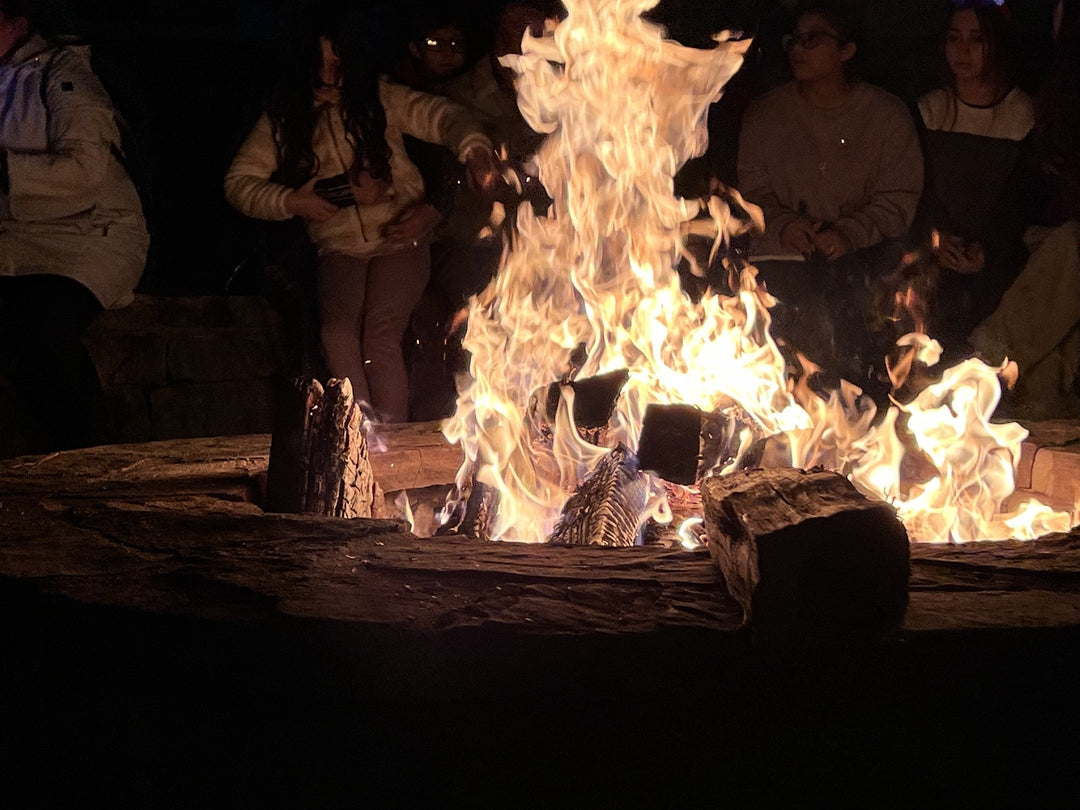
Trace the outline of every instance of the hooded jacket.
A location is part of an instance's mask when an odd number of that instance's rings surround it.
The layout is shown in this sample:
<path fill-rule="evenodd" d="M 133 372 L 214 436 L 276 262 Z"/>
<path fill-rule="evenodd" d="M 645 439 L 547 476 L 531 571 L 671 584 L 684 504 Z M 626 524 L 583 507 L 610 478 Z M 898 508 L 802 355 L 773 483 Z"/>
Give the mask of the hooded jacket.
<path fill-rule="evenodd" d="M 111 100 L 91 68 L 88 46 L 54 47 L 35 34 L 0 62 L 0 142 L 5 170 L 0 178 L 0 275 L 54 274 L 69 277 L 86 286 L 106 309 L 128 305 L 144 269 L 149 240 L 138 194 L 118 157 L 121 141 Z"/>
<path fill-rule="evenodd" d="M 332 251 L 362 257 L 391 249 L 382 235 L 383 229 L 408 207 L 424 198 L 424 186 L 419 170 L 407 157 L 402 136 L 407 134 L 422 140 L 447 146 L 463 163 L 467 153 L 476 146 L 494 149 L 465 108 L 444 98 L 424 93 L 383 80 L 379 85 L 379 96 L 387 119 L 385 137 L 390 153 L 392 199 L 371 205 L 348 205 L 323 222 L 305 222 L 309 236 L 320 252 Z M 224 186 L 226 200 L 247 217 L 269 220 L 291 219 L 284 200 L 292 188 L 270 179 L 279 168 L 278 150 L 269 117 L 264 113 L 240 148 L 226 175 Z M 324 103 L 319 108 L 313 135 L 313 149 L 319 165 L 318 178 L 327 178 L 351 171 L 355 154 L 348 140 L 339 106 Z"/>

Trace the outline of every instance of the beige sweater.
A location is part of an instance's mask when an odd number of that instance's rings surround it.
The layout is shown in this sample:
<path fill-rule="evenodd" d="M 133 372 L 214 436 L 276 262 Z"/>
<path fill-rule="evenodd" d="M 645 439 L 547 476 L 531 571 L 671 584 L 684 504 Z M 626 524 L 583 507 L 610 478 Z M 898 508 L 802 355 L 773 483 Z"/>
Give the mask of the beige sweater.
<path fill-rule="evenodd" d="M 841 108 L 816 109 L 803 102 L 793 81 L 768 93 L 750 105 L 743 122 L 738 160 L 739 189 L 747 199 L 763 207 L 767 231 L 754 247 L 755 253 L 782 253 L 777 240 L 782 227 L 801 214 L 832 225 L 857 249 L 868 247 L 887 239 L 902 236 L 913 220 L 922 189 L 923 163 L 915 127 L 906 107 L 899 99 L 872 85 L 858 82 Z"/>
<path fill-rule="evenodd" d="M 382 231 L 402 210 L 425 197 L 420 170 L 407 158 L 402 133 L 447 146 L 463 161 L 468 151 L 477 146 L 494 148 L 465 109 L 449 100 L 383 81 L 378 90 L 387 117 L 386 140 L 390 150 L 393 196 L 391 200 L 372 205 L 354 205 L 343 208 L 325 222 L 306 222 L 308 234 L 320 252 L 334 251 L 356 256 L 374 255 L 386 248 Z M 291 188 L 269 180 L 278 168 L 278 153 L 268 116 L 263 114 L 240 148 L 226 175 L 224 186 L 227 201 L 244 214 L 258 219 L 285 220 L 291 218 L 285 207 L 285 198 Z M 320 110 L 313 138 L 321 179 L 350 171 L 354 161 L 353 150 L 348 143 L 339 107 L 327 105 Z"/>

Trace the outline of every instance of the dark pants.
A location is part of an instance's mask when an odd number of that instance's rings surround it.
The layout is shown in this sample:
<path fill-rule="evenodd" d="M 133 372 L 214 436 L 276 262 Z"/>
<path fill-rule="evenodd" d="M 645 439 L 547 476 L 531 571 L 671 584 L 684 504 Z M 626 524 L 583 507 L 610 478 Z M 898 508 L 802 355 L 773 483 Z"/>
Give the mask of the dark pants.
<path fill-rule="evenodd" d="M 88 446 L 97 443 L 102 433 L 103 395 L 96 369 L 82 341 L 86 329 L 103 309 L 94 295 L 80 283 L 65 277 L 41 274 L 15 277 L 0 277 L 0 372 L 36 424 L 37 441 L 32 442 L 32 451 L 43 452 Z"/>
<path fill-rule="evenodd" d="M 881 385 L 885 354 L 889 348 L 872 329 L 874 288 L 881 276 L 895 269 L 903 256 L 899 242 L 891 241 L 855 252 L 830 263 L 812 260 L 804 262 L 763 261 L 758 264 L 759 278 L 780 301 L 772 311 L 774 336 L 830 372 L 868 390 Z"/>

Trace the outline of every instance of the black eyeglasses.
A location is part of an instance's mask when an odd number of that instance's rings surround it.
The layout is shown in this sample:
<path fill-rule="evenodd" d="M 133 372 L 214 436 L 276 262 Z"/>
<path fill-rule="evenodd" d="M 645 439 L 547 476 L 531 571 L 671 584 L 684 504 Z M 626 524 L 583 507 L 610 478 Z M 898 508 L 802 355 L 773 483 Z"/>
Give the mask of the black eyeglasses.
<path fill-rule="evenodd" d="M 421 40 L 421 44 L 427 49 L 432 51 L 443 52 L 464 53 L 466 48 L 466 44 L 464 40 L 454 39 L 443 39 L 431 37 L 426 37 Z"/>
<path fill-rule="evenodd" d="M 825 39 L 832 39 L 839 43 L 841 41 L 841 37 L 831 32 L 822 30 L 818 30 L 798 34 L 794 33 L 783 36 L 781 40 L 782 47 L 786 51 L 790 51 L 796 44 L 807 50 L 813 49 L 824 43 Z"/>

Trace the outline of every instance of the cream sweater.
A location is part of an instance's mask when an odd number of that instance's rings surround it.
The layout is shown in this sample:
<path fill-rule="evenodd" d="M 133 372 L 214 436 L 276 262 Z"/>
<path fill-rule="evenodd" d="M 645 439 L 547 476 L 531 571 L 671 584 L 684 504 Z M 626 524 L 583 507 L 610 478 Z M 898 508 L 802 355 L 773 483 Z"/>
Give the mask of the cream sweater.
<path fill-rule="evenodd" d="M 378 90 L 387 120 L 385 137 L 390 150 L 393 198 L 373 205 L 354 205 L 343 208 L 325 222 L 306 222 L 309 236 L 320 252 L 334 251 L 356 256 L 373 255 L 386 248 L 381 230 L 403 210 L 424 197 L 424 186 L 419 170 L 407 157 L 402 138 L 403 134 L 447 146 L 463 161 L 467 153 L 476 146 L 493 149 L 491 142 L 482 134 L 466 109 L 444 98 L 415 91 L 404 86 L 382 81 Z M 291 188 L 270 180 L 278 168 L 278 152 L 269 118 L 263 114 L 241 147 L 226 174 L 224 185 L 226 200 L 239 211 L 256 219 L 285 220 L 291 216 L 285 209 L 285 198 Z M 332 177 L 350 170 L 354 161 L 353 151 L 348 142 L 339 108 L 326 104 L 321 108 L 313 137 L 315 153 L 319 161 L 319 178 Z"/>

